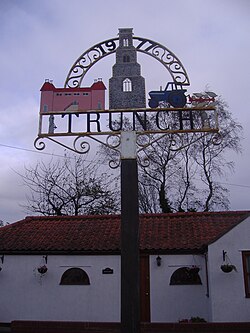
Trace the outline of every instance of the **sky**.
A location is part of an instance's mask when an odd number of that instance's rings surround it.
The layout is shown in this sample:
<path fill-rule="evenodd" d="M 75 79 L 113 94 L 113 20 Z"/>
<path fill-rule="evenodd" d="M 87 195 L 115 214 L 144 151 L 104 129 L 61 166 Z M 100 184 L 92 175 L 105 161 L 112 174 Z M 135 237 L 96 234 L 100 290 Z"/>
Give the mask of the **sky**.
<path fill-rule="evenodd" d="M 208 87 L 227 102 L 234 118 L 243 125 L 244 135 L 242 142 L 242 154 L 231 153 L 229 158 L 235 162 L 235 173 L 220 181 L 228 185 L 230 192 L 231 210 L 249 210 L 250 184 L 249 174 L 250 154 L 250 112 L 249 108 L 250 46 L 250 2 L 246 0 L 159 0 L 155 1 L 143 0 L 105 0 L 94 0 L 90 1 L 78 0 L 0 0 L 0 129 L 0 220 L 10 223 L 21 219 L 28 215 L 21 205 L 25 202 L 26 190 L 18 173 L 23 173 L 25 166 L 35 166 L 38 161 L 49 161 L 51 154 L 64 156 L 65 150 L 57 144 L 49 144 L 42 153 L 35 150 L 34 144 L 38 131 L 38 119 L 40 96 L 40 89 L 45 79 L 52 79 L 56 87 L 63 87 L 70 68 L 80 55 L 95 44 L 118 36 L 118 28 L 133 28 L 134 35 L 150 39 L 163 45 L 170 50 L 180 59 L 188 74 L 190 82 L 189 92 L 199 92 Z M 165 85 L 170 78 L 168 73 L 159 62 L 145 55 L 137 55 L 146 83 L 147 92 Z M 102 78 L 107 87 L 115 59 L 112 54 L 100 61 L 90 69 L 83 81 L 82 86 L 90 86 L 96 78 Z"/>

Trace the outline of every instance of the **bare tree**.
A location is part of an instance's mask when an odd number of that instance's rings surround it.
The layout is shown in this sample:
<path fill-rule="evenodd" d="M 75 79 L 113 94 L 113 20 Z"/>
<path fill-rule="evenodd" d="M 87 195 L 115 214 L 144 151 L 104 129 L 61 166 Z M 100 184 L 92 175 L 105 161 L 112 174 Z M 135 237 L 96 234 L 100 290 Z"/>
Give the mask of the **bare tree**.
<path fill-rule="evenodd" d="M 69 156 L 65 156 L 65 158 L 56 160 L 52 159 L 49 163 L 41 162 L 34 167 L 25 167 L 25 174 L 21 175 L 25 186 L 31 191 L 27 198 L 27 204 L 24 206 L 28 211 L 45 215 L 69 215 L 92 214 L 111 214 L 119 211 L 119 202 L 116 190 L 115 179 L 99 169 L 91 163 L 87 164 L 81 156 L 73 157 Z"/>
<path fill-rule="evenodd" d="M 181 141 L 179 145 L 183 149 L 174 149 L 173 144 L 175 138 L 171 135 L 164 137 L 161 144 L 153 145 L 146 154 L 150 162 L 149 167 L 143 167 L 140 173 L 140 189 L 142 193 L 139 197 L 142 203 L 145 186 L 152 190 L 146 192 L 155 197 L 157 195 L 159 199 L 159 205 L 156 205 L 153 198 L 147 198 L 147 203 L 149 206 L 145 208 L 145 198 L 144 203 L 141 207 L 142 211 L 166 212 L 175 211 L 206 211 L 229 208 L 228 189 L 221 184 L 220 180 L 226 177 L 228 173 L 234 171 L 234 163 L 229 158 L 232 151 L 236 153 L 241 152 L 242 126 L 234 119 L 229 111 L 226 103 L 222 99 L 218 99 L 217 107 L 220 131 L 219 136 L 220 140 L 216 143 L 214 135 L 201 133 L 183 134 L 177 138 Z"/>
<path fill-rule="evenodd" d="M 241 153 L 242 126 L 235 120 L 230 112 L 226 103 L 220 97 L 217 101 L 218 120 L 220 129 L 218 137 L 219 141 L 215 140 L 216 136 L 211 133 L 196 133 L 169 134 L 163 135 L 161 140 L 155 140 L 153 144 L 144 150 L 144 156 L 139 157 L 139 197 L 140 212 L 151 213 L 185 211 L 207 211 L 220 209 L 225 210 L 229 208 L 228 189 L 222 184 L 221 180 L 226 178 L 230 173 L 234 171 L 234 164 L 232 160 L 232 153 Z M 199 127 L 204 126 L 209 127 L 209 122 L 214 122 L 205 111 L 197 111 L 193 115 L 193 121 L 195 126 Z M 119 154 L 114 153 L 111 149 L 106 147 L 99 152 L 104 156 L 105 160 L 119 158 Z M 176 117 L 162 111 L 159 120 L 163 128 L 167 128 L 170 117 Z M 124 123 L 125 130 L 132 130 L 130 119 L 126 119 Z M 175 127 L 172 129 L 178 129 L 178 117 L 172 119 Z M 121 127 L 118 119 L 114 124 L 114 128 Z M 144 161 L 149 161 L 149 163 L 144 163 Z M 150 120 L 148 127 L 150 127 Z"/>
<path fill-rule="evenodd" d="M 203 210 L 206 211 L 213 210 L 217 207 L 224 209 L 229 209 L 228 189 L 221 184 L 220 180 L 226 177 L 228 173 L 234 171 L 234 162 L 229 159 L 231 152 L 237 153 L 241 153 L 242 126 L 234 119 L 229 111 L 227 104 L 220 98 L 217 105 L 219 120 L 220 133 L 219 135 L 220 139 L 216 144 L 213 137 L 207 136 L 201 138 L 192 146 L 192 155 L 195 162 L 198 167 L 198 174 L 204 186 L 203 193 L 204 198 L 203 203 Z"/>

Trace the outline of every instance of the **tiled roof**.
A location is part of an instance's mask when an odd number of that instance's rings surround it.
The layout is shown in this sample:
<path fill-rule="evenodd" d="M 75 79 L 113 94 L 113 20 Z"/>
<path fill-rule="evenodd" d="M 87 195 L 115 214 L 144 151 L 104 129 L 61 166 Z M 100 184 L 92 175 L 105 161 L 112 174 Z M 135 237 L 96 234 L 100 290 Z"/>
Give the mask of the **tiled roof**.
<path fill-rule="evenodd" d="M 0 253 L 31 252 L 65 252 L 69 253 L 80 252 L 118 252 L 120 249 L 120 215 L 110 215 L 100 216 L 96 215 L 94 216 L 72 216 L 38 217 L 27 217 L 23 220 L 17 222 L 0 228 Z M 206 246 L 222 236 L 250 215 L 250 211 L 239 211 L 235 212 L 215 212 L 160 214 L 150 214 L 140 215 L 140 245 L 141 251 L 147 251 L 151 252 L 160 251 L 165 252 L 202 251 Z"/>

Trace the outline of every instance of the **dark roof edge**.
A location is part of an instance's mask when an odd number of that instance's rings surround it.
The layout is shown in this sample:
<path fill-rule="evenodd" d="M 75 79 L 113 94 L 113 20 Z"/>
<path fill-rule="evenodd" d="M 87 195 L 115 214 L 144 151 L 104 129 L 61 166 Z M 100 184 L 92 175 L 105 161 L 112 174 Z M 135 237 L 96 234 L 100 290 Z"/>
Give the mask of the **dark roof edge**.
<path fill-rule="evenodd" d="M 121 253 L 119 249 L 113 250 L 105 250 L 107 251 L 101 250 L 97 250 L 89 251 L 91 250 L 82 251 L 50 250 L 16 250 L 12 251 L 8 250 L 1 250 L 0 248 L 0 255 L 120 255 Z M 207 247 L 205 246 L 201 248 L 191 249 L 169 249 L 163 250 L 159 249 L 159 250 L 155 249 L 151 250 L 140 250 L 140 254 L 143 255 L 156 255 L 163 254 L 161 255 L 167 254 L 171 255 L 178 254 L 203 254 L 207 252 Z"/>

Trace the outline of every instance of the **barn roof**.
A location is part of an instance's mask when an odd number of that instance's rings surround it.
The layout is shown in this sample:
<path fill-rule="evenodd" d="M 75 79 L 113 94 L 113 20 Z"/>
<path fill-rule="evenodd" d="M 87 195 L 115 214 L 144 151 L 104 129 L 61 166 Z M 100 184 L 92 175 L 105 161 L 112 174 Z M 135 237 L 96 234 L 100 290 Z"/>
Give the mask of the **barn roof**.
<path fill-rule="evenodd" d="M 27 217 L 23 220 L 17 222 L 0 228 L 0 253 L 39 253 L 43 252 L 50 253 L 119 253 L 120 249 L 120 215 L 108 215 L 100 216 L 96 215 L 94 216 L 43 216 Z M 190 213 L 156 214 L 146 214 L 140 215 L 140 248 L 142 252 L 147 252 L 151 253 L 158 252 L 165 253 L 204 252 L 207 246 L 222 236 L 250 215 L 250 211 L 236 211 L 234 212 L 212 212 Z"/>
<path fill-rule="evenodd" d="M 90 86 L 92 87 L 83 87 L 65 88 L 56 88 L 53 83 L 48 81 L 48 80 L 45 81 L 40 90 L 41 91 L 45 91 L 64 92 L 77 92 L 81 91 L 85 92 L 93 90 L 106 90 L 106 86 L 104 84 L 101 80 L 102 79 L 98 79 L 98 81 L 96 81 Z"/>

